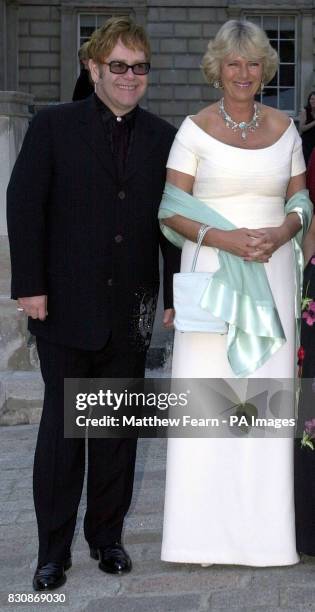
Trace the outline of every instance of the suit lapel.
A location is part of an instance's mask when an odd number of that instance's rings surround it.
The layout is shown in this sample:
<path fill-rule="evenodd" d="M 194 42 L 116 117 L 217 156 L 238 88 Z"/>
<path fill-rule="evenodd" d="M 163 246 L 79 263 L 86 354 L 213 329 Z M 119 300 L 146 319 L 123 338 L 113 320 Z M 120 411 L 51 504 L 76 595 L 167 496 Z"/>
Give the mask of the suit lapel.
<path fill-rule="evenodd" d="M 115 166 L 112 153 L 110 148 L 110 144 L 105 134 L 100 112 L 98 111 L 95 100 L 93 95 L 86 99 L 85 104 L 79 117 L 79 132 L 81 136 L 98 158 L 105 170 L 109 172 L 115 179 L 117 178 Z"/>
<path fill-rule="evenodd" d="M 160 137 L 153 125 L 150 113 L 147 112 L 139 107 L 136 115 L 135 124 L 134 140 L 127 160 L 125 174 L 125 179 L 129 179 L 137 170 L 143 161 L 149 156 L 151 152 L 158 144 Z"/>

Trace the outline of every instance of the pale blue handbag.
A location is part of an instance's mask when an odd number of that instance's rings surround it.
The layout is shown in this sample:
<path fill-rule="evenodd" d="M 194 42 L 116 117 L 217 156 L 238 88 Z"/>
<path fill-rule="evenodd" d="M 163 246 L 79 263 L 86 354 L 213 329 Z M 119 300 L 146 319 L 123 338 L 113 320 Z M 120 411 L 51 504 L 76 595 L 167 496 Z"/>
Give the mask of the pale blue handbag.
<path fill-rule="evenodd" d="M 197 332 L 210 333 L 227 334 L 228 328 L 226 322 L 213 315 L 207 310 L 201 308 L 200 303 L 203 295 L 212 278 L 214 272 L 196 272 L 195 270 L 199 254 L 203 239 L 207 231 L 210 227 L 205 225 L 200 231 L 198 235 L 198 242 L 195 251 L 190 273 L 178 273 L 174 274 L 173 287 L 175 315 L 174 326 L 177 331 L 184 332 Z"/>

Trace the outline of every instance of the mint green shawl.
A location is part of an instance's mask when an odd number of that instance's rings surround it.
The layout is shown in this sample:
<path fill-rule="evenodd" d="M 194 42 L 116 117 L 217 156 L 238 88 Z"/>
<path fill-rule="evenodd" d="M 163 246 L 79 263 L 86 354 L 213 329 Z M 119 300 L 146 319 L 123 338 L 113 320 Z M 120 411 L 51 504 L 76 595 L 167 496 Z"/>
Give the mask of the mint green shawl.
<path fill-rule="evenodd" d="M 267 361 L 286 341 L 284 332 L 269 284 L 263 264 L 256 262 L 246 262 L 241 258 L 222 250 L 218 252 L 220 267 L 214 274 L 200 302 L 201 307 L 228 323 L 227 356 L 232 369 L 237 377 L 245 377 L 252 373 Z M 178 215 L 224 230 L 236 229 L 233 224 L 203 202 L 167 182 L 159 210 L 159 216 L 161 229 L 166 238 L 181 249 L 186 239 L 163 223 L 163 219 Z M 303 276 L 303 255 L 301 247 L 303 238 L 310 225 L 312 217 L 312 205 L 309 199 L 307 190 L 300 190 L 285 204 L 285 213 L 297 212 L 301 221 L 301 228 L 293 240 L 296 268 L 296 317 L 300 318 L 300 307 Z"/>

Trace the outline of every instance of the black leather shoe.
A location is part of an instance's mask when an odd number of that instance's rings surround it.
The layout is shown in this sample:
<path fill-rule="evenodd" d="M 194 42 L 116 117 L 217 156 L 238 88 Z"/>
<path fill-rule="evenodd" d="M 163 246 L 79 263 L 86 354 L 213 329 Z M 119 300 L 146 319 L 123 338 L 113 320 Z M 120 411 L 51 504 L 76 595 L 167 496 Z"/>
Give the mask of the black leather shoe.
<path fill-rule="evenodd" d="M 65 571 L 69 569 L 72 565 L 71 556 L 68 556 L 64 563 L 53 562 L 49 562 L 45 564 L 38 566 L 35 573 L 33 580 L 33 587 L 35 591 L 52 590 L 58 588 L 63 585 L 66 581 L 66 576 Z"/>
<path fill-rule="evenodd" d="M 119 542 L 98 548 L 90 548 L 90 555 L 92 559 L 99 560 L 98 566 L 102 571 L 113 574 L 121 574 L 129 572 L 132 568 L 132 563 L 130 557 Z"/>

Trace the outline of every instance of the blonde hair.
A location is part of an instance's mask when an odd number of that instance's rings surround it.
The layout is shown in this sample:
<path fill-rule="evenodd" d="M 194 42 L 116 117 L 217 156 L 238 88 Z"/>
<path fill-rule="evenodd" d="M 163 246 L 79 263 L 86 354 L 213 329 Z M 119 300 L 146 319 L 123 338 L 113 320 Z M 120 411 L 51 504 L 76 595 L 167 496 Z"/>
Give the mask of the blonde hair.
<path fill-rule="evenodd" d="M 89 41 L 86 41 L 86 42 L 82 44 L 80 48 L 79 47 L 78 56 L 80 61 L 89 59 L 88 52 L 88 47 Z"/>
<path fill-rule="evenodd" d="M 273 77 L 278 69 L 279 59 L 277 52 L 273 49 L 265 32 L 259 27 L 253 23 L 248 21 L 229 20 L 218 31 L 214 39 L 209 42 L 207 50 L 202 61 L 201 68 L 208 83 L 212 84 L 220 79 L 221 63 L 224 58 L 229 54 L 236 53 L 248 59 L 262 61 L 263 65 L 263 82 L 268 83 Z"/>
<path fill-rule="evenodd" d="M 98 63 L 102 63 L 111 52 L 117 43 L 119 39 L 126 47 L 134 50 L 139 49 L 143 51 L 147 60 L 150 60 L 151 53 L 149 40 L 143 27 L 137 24 L 127 16 L 121 16 L 117 17 L 113 17 L 107 20 L 102 27 L 94 31 L 87 45 L 87 50 L 89 58 Z"/>

